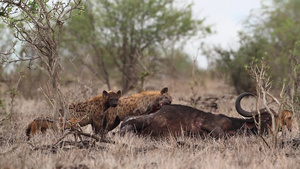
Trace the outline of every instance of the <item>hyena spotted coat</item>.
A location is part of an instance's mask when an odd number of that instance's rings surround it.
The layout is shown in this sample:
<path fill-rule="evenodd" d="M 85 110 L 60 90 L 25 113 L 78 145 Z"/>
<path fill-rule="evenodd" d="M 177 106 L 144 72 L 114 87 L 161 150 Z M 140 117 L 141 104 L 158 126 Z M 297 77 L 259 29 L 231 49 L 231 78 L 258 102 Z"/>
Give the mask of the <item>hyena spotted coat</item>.
<path fill-rule="evenodd" d="M 101 132 L 103 128 L 103 124 L 104 111 L 111 107 L 116 107 L 121 96 L 121 91 L 115 92 L 111 92 L 113 91 L 108 92 L 104 90 L 103 93 L 96 96 L 84 102 L 75 103 L 69 104 L 69 113 L 70 117 L 67 120 L 66 124 L 63 125 L 62 121 L 58 122 L 48 117 L 39 117 L 33 120 L 28 126 L 26 130 L 26 134 L 29 140 L 38 130 L 44 132 L 48 129 L 52 129 L 56 131 L 60 129 L 66 129 L 70 129 L 78 125 L 82 127 L 91 123 L 93 130 L 96 134 Z M 64 112 L 60 111 L 61 115 L 64 116 Z"/>
<path fill-rule="evenodd" d="M 162 105 L 167 105 L 171 104 L 173 98 L 169 95 L 167 86 L 160 91 L 146 91 L 136 94 L 131 95 L 127 97 L 124 97 L 120 98 L 119 102 L 117 107 L 111 107 L 106 111 L 104 112 L 105 116 L 103 124 L 104 130 L 107 132 L 112 130 L 117 127 L 120 123 L 122 121 L 127 117 L 132 116 L 136 116 L 144 114 L 148 114 L 153 113 L 160 109 Z"/>

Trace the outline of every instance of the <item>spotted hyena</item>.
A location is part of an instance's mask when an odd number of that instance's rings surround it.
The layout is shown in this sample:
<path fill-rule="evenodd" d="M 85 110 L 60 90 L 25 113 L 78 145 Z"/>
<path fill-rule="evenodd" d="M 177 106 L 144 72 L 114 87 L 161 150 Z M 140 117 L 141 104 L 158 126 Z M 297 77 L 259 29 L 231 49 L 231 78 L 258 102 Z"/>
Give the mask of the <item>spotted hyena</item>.
<path fill-rule="evenodd" d="M 132 116 L 136 116 L 144 114 L 148 114 L 153 113 L 160 109 L 161 106 L 171 104 L 173 98 L 169 95 L 167 86 L 160 91 L 146 91 L 136 94 L 131 95 L 127 97 L 124 97 L 120 98 L 118 106 L 114 108 L 115 107 L 111 107 L 106 111 L 105 112 L 105 117 L 103 123 L 104 130 L 107 132 L 112 130 L 119 125 L 119 123 L 125 119 L 127 117 Z"/>
<path fill-rule="evenodd" d="M 101 132 L 103 123 L 104 111 L 111 107 L 116 107 L 121 96 L 121 91 L 115 92 L 111 92 L 113 91 L 108 92 L 104 90 L 103 93 L 96 96 L 84 102 L 75 103 L 69 104 L 69 116 L 67 120 L 66 124 L 62 125 L 61 122 L 55 121 L 48 117 L 39 117 L 33 120 L 28 126 L 26 130 L 26 134 L 29 139 L 38 131 L 44 132 L 48 129 L 52 129 L 56 131 L 63 128 L 62 126 L 66 129 L 70 129 L 78 125 L 82 127 L 87 125 L 91 124 L 94 132 L 97 133 Z M 64 112 L 60 111 L 61 115 L 64 116 Z"/>

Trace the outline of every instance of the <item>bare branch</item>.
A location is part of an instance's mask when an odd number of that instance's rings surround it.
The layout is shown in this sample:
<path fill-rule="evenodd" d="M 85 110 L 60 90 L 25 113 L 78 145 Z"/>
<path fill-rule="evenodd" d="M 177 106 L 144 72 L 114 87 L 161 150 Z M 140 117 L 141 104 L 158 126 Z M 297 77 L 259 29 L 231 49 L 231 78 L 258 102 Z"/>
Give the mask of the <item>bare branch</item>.
<path fill-rule="evenodd" d="M 1 62 L 4 63 L 4 62 L 10 64 L 10 63 L 14 63 L 22 61 L 30 61 L 35 60 L 40 58 L 38 55 L 38 57 L 23 59 L 18 59 L 6 61 Z"/>
<path fill-rule="evenodd" d="M 275 117 L 273 113 L 270 109 L 267 103 L 266 96 L 266 92 L 264 88 L 262 86 L 261 88 L 263 96 L 263 102 L 265 107 L 270 115 L 271 115 L 272 119 L 272 130 L 274 133 L 276 128 L 275 125 Z"/>
<path fill-rule="evenodd" d="M 26 4 L 23 3 L 24 6 L 22 6 L 22 1 L 20 1 L 17 3 L 14 2 L 14 0 L 1 0 L 0 2 L 6 3 L 10 5 L 16 6 L 17 7 L 26 13 L 27 16 L 29 16 L 37 27 L 44 28 L 42 24 L 36 20 L 36 18 L 32 15 L 30 11 L 28 11 L 25 7 Z"/>

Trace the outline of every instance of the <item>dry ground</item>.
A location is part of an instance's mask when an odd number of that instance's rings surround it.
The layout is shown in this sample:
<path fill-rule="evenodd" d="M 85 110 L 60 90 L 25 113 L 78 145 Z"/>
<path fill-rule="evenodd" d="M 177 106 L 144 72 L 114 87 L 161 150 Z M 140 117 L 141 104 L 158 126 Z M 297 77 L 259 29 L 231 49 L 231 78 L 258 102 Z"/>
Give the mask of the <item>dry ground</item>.
<path fill-rule="evenodd" d="M 18 113 L 18 119 L 14 121 L 4 121 L 0 126 L 0 168 L 104 168 L 102 169 L 111 168 L 168 168 L 172 169 L 203 168 L 207 169 L 230 168 L 274 168 L 283 169 L 300 168 L 300 148 L 294 147 L 290 144 L 286 144 L 284 148 L 271 149 L 260 139 L 254 136 L 249 137 L 243 136 L 236 136 L 226 140 L 222 139 L 218 140 L 209 138 L 205 139 L 189 138 L 168 138 L 160 140 L 152 140 L 149 138 L 142 138 L 129 134 L 124 137 L 112 134 L 117 131 L 117 129 L 108 135 L 116 143 L 105 143 L 99 142 L 92 144 L 91 138 L 84 138 L 86 144 L 79 144 L 79 146 L 68 145 L 69 142 L 65 142 L 63 146 L 50 147 L 63 135 L 47 131 L 46 135 L 37 135 L 27 143 L 25 133 L 25 129 L 31 120 L 38 115 L 47 115 L 51 110 L 44 107 L 48 107 L 45 101 L 17 99 L 14 106 Z M 196 107 L 209 111 L 211 110 L 216 113 L 222 113 L 230 116 L 241 117 L 234 111 L 234 103 L 236 96 L 232 94 L 233 89 L 217 81 L 210 80 L 200 83 L 196 87 L 198 95 L 202 97 Z M 186 104 L 190 104 L 184 100 L 189 100 L 191 96 L 191 92 L 188 82 L 164 78 L 164 80 L 157 81 L 151 85 L 159 89 L 165 86 L 169 87 L 170 93 L 174 99 L 173 103 Z M 66 90 L 68 101 L 75 101 L 82 100 L 93 95 L 93 92 L 85 96 L 86 92 L 80 93 L 74 93 L 79 89 L 75 87 Z M 293 128 L 293 132 L 289 134 L 284 138 L 282 136 L 278 139 L 285 141 L 297 138 L 299 133 L 298 124 L 296 123 Z M 250 99 L 243 103 L 245 107 L 251 109 L 254 103 Z M 218 106 L 218 109 L 210 108 L 213 99 Z M 271 137 L 265 136 L 266 141 L 272 146 Z M 75 140 L 71 135 L 63 140 L 70 141 Z M 86 127 L 85 131 L 90 133 L 90 127 Z M 99 88 L 96 92 L 100 92 L 104 89 Z M 5 117 L 2 114 L 1 119 Z"/>

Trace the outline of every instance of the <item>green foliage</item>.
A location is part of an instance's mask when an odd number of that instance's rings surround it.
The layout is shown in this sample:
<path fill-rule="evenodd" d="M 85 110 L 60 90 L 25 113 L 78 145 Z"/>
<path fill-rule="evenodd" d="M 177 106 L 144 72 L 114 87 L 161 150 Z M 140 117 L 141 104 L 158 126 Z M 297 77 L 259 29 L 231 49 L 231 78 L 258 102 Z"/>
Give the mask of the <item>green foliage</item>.
<path fill-rule="evenodd" d="M 172 51 L 168 51 L 166 52 L 165 61 L 168 66 L 169 71 L 174 75 L 181 74 L 188 76 L 191 76 L 192 71 L 193 67 L 193 61 L 190 56 L 179 49 Z"/>
<path fill-rule="evenodd" d="M 286 78 L 289 79 L 286 84 L 287 84 L 288 88 L 290 89 L 288 94 L 291 100 L 290 101 L 298 114 L 299 116 L 300 104 L 300 63 L 299 57 L 300 51 L 300 41 L 297 41 L 295 44 L 294 49 L 290 51 L 289 62 L 289 76 Z"/>
<path fill-rule="evenodd" d="M 112 68 L 116 68 L 123 74 L 120 81 L 124 92 L 132 88 L 136 85 L 140 75 L 143 74 L 138 67 L 138 59 L 145 60 L 140 57 L 155 56 L 157 60 L 163 56 L 157 56 L 157 50 L 166 45 L 166 42 L 174 42 L 182 41 L 195 35 L 200 31 L 203 35 L 211 32 L 210 28 L 203 25 L 204 20 L 197 20 L 192 18 L 191 4 L 181 8 L 175 8 L 173 0 L 147 0 L 143 1 L 137 0 L 94 0 L 87 3 L 86 8 L 86 12 L 72 20 L 68 25 L 69 29 L 73 36 L 72 38 L 76 38 L 76 43 L 81 43 L 82 47 L 80 53 L 88 53 L 92 54 L 94 64 L 98 63 L 102 61 L 105 65 L 109 64 L 108 69 Z M 97 64 L 99 69 L 103 69 L 103 64 Z M 148 55 L 139 55 L 147 50 Z M 97 48 L 93 47 L 91 52 L 91 46 L 96 44 Z M 65 39 L 70 39 L 68 35 Z"/>
<path fill-rule="evenodd" d="M 293 49 L 295 44 L 300 38 L 300 23 L 297 21 L 300 16 L 300 1 L 294 0 L 288 0 L 284 1 L 274 1 L 275 8 L 267 7 L 263 7 L 261 13 L 257 13 L 261 16 L 251 15 L 247 23 L 251 30 L 251 33 L 240 33 L 240 46 L 237 51 L 229 50 L 225 50 L 218 48 L 216 50 L 219 58 L 216 63 L 217 67 L 221 69 L 221 71 L 225 71 L 230 80 L 231 84 L 234 84 L 237 92 L 247 91 L 251 85 L 251 81 L 245 70 L 243 67 L 251 62 L 252 58 L 259 59 L 263 56 L 265 51 L 269 54 L 265 57 L 269 61 L 270 69 L 270 75 L 275 84 L 279 84 L 284 78 L 288 76 L 288 64 L 289 50 Z M 280 88 L 280 86 L 273 86 L 276 87 Z"/>
<path fill-rule="evenodd" d="M 130 1 L 126 0 L 116 0 L 112 1 L 104 0 L 99 0 L 99 11 L 100 27 L 103 29 L 102 36 L 112 40 L 115 40 L 108 43 L 114 45 L 121 47 L 124 44 L 130 46 L 138 45 L 142 48 L 145 48 L 157 42 L 162 42 L 167 39 L 179 39 L 186 36 L 194 35 L 202 22 L 192 19 L 192 15 L 191 6 L 189 5 L 185 8 L 177 9 L 173 7 L 173 0 L 149 0 L 145 1 L 133 0 Z M 109 42 L 102 41 L 106 44 Z"/>
<path fill-rule="evenodd" d="M 140 72 L 140 79 L 145 79 L 148 75 L 149 77 L 150 73 L 146 71 L 142 71 L 144 72 Z"/>
<path fill-rule="evenodd" d="M 293 49 L 296 42 L 300 40 L 300 23 L 297 21 L 300 16 L 300 11 L 298 10 L 300 7 L 300 1 L 296 0 L 287 0 L 279 2 L 274 0 L 275 9 L 269 8 L 263 8 L 265 15 L 266 19 L 253 25 L 254 34 L 254 38 L 258 37 L 262 37 L 267 39 L 266 44 L 262 46 L 265 51 L 269 53 L 270 66 L 272 71 L 271 73 L 274 81 L 278 82 L 282 79 L 287 76 L 288 70 L 288 64 L 289 50 Z"/>
<path fill-rule="evenodd" d="M 215 48 L 215 52 L 217 53 L 218 59 L 216 60 L 215 67 L 219 72 L 225 73 L 227 81 L 229 84 L 233 85 L 237 93 L 240 93 L 246 91 L 254 91 L 253 80 L 249 75 L 246 69 L 249 64 L 253 61 L 258 62 L 264 56 L 264 52 L 265 46 L 267 40 L 263 38 L 257 37 L 255 39 L 243 33 L 240 33 L 240 47 L 237 51 L 231 50 L 225 50 L 221 48 Z"/>

